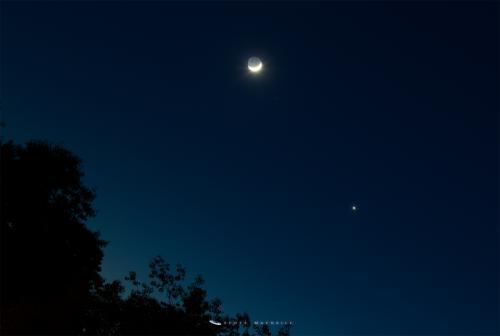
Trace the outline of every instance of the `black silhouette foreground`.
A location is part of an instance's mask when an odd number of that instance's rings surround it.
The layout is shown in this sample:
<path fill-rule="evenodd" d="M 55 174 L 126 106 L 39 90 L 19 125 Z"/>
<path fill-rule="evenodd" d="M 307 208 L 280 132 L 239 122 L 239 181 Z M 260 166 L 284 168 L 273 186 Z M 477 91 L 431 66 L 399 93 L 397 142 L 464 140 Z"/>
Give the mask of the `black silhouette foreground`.
<path fill-rule="evenodd" d="M 172 266 L 159 256 L 154 258 L 150 264 L 149 282 L 140 282 L 133 271 L 126 277 L 127 287 L 119 281 L 106 282 L 100 275 L 103 252 L 106 242 L 100 238 L 99 234 L 88 229 L 84 223 L 96 214 L 92 204 L 96 193 L 82 183 L 83 172 L 80 159 L 63 147 L 39 141 L 32 141 L 20 146 L 10 141 L 1 145 L 1 308 L 1 335 L 19 334 L 124 335 L 130 334 L 151 335 L 250 335 L 269 336 L 272 330 L 266 325 L 253 327 L 248 314 L 224 315 L 220 299 L 208 300 L 201 275 L 188 282 L 185 268 L 180 265 Z M 288 336 L 291 328 L 288 324 L 277 331 L 278 336 Z M 231 322 L 218 326 L 209 323 L 209 319 Z"/>

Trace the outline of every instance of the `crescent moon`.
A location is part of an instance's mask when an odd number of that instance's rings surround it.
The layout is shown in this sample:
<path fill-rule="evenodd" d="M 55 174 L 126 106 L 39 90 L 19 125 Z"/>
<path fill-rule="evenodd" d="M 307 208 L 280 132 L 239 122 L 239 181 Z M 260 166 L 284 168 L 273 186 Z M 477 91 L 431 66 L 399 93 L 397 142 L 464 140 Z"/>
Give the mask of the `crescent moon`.
<path fill-rule="evenodd" d="M 248 68 L 251 72 L 256 73 L 261 71 L 263 67 L 263 64 L 260 58 L 258 57 L 252 56 L 254 57 L 250 57 L 248 61 Z"/>
<path fill-rule="evenodd" d="M 262 63 L 258 63 L 260 64 L 253 66 L 249 65 L 248 67 L 251 72 L 259 72 L 262 68 Z"/>

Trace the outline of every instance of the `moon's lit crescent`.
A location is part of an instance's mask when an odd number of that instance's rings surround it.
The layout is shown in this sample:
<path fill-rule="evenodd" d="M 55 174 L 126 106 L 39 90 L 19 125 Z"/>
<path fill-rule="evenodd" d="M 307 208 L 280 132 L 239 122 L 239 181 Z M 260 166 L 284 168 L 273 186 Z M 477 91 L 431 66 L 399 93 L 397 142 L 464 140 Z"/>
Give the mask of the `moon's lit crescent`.
<path fill-rule="evenodd" d="M 248 67 L 250 71 L 255 72 L 259 72 L 262 68 L 262 63 L 259 63 L 259 64 L 255 66 L 251 66 L 249 65 Z"/>
<path fill-rule="evenodd" d="M 213 320 L 209 320 L 210 323 L 215 325 L 219 326 L 223 323 L 219 322 Z"/>

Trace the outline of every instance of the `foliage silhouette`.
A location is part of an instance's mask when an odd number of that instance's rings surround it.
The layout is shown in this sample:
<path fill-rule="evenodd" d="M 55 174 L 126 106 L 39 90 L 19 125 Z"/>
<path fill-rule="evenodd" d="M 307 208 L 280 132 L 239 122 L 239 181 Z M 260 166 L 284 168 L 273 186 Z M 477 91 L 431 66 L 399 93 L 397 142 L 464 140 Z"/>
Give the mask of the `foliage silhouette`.
<path fill-rule="evenodd" d="M 96 232 L 90 231 L 84 223 L 97 213 L 91 205 L 96 193 L 82 183 L 83 172 L 80 159 L 62 147 L 39 141 L 31 141 L 21 146 L 10 142 L 1 145 L 1 301 L 1 334 L 149 335 L 174 335 L 271 336 L 269 326 L 255 326 L 252 333 L 251 322 L 248 314 L 236 314 L 233 318 L 223 313 L 221 299 L 208 300 L 202 276 L 197 276 L 188 284 L 186 269 L 181 265 L 172 266 L 160 256 L 155 257 L 149 265 L 149 283 L 139 281 L 136 273 L 132 271 L 125 277 L 128 287 L 120 281 L 105 282 L 100 274 L 103 249 L 106 244 Z M 290 331 L 289 325 L 278 330 L 278 336 L 288 336 Z M 227 322 L 220 326 L 209 324 L 210 319 Z"/>
<path fill-rule="evenodd" d="M 43 142 L 30 141 L 23 146 L 9 142 L 1 145 L 1 263 L 2 267 L 1 280 L 2 332 L 7 333 L 66 333 L 78 330 L 81 325 L 84 311 L 89 302 L 91 290 L 100 285 L 102 281 L 99 275 L 105 242 L 99 238 L 98 233 L 88 230 L 85 226 L 85 221 L 96 214 L 91 204 L 95 196 L 94 191 L 82 184 L 83 173 L 80 160 L 66 149 Z"/>

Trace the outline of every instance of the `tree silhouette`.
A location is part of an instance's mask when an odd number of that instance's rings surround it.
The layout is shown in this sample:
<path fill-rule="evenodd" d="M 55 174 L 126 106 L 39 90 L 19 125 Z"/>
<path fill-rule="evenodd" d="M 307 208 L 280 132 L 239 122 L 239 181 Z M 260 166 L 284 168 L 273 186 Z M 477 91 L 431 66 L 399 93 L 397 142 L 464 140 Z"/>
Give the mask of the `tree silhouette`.
<path fill-rule="evenodd" d="M 82 183 L 83 172 L 80 159 L 64 148 L 43 142 L 30 141 L 23 146 L 9 142 L 1 146 L 1 231 L 1 259 L 2 271 L 1 284 L 2 330 L 6 333 L 75 333 L 81 326 L 83 313 L 89 301 L 91 290 L 100 285 L 101 279 L 99 273 L 103 255 L 102 248 L 105 244 L 96 232 L 92 232 L 85 227 L 85 221 L 96 214 L 91 204 L 95 196 L 94 192 Z"/>
<path fill-rule="evenodd" d="M 232 317 L 223 313 L 221 299 L 208 299 L 202 276 L 196 276 L 189 282 L 186 269 L 181 265 L 172 266 L 160 256 L 155 257 L 149 265 L 149 282 L 141 282 L 132 270 L 125 278 L 127 287 L 120 281 L 105 282 L 100 275 L 103 248 L 107 242 L 100 239 L 98 233 L 91 231 L 85 226 L 85 222 L 96 214 L 92 204 L 96 193 L 82 183 L 83 172 L 80 159 L 62 147 L 39 141 L 31 141 L 22 146 L 10 142 L 1 145 L 1 295 L 1 334 L 148 335 L 210 335 L 233 336 L 271 336 L 269 326 L 255 326 L 252 333 L 252 325 L 248 314 L 237 314 Z M 290 330 L 288 326 L 278 330 L 278 336 L 288 336 Z M 220 326 L 210 324 L 209 319 L 228 322 Z"/>
<path fill-rule="evenodd" d="M 271 331 L 268 325 L 257 325 L 252 328 L 252 323 L 248 314 L 236 314 L 234 318 L 223 313 L 221 299 L 208 300 L 202 276 L 197 275 L 188 285 L 186 281 L 187 273 L 183 265 L 178 265 L 174 268 L 160 256 L 156 256 L 150 264 L 149 282 L 139 282 L 136 272 L 131 271 L 125 278 L 131 288 L 128 294 L 124 296 L 125 288 L 119 281 L 104 284 L 97 293 L 95 307 L 100 307 L 92 310 L 94 316 L 87 323 L 86 332 L 90 334 L 150 334 L 173 335 L 210 335 L 233 336 L 271 336 Z M 279 329 L 277 336 L 289 336 L 290 326 L 286 325 Z M 210 319 L 225 322 L 222 326 L 216 326 L 209 323 Z"/>

